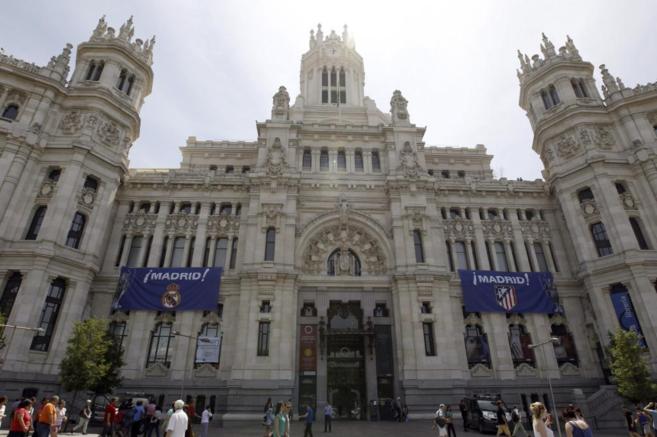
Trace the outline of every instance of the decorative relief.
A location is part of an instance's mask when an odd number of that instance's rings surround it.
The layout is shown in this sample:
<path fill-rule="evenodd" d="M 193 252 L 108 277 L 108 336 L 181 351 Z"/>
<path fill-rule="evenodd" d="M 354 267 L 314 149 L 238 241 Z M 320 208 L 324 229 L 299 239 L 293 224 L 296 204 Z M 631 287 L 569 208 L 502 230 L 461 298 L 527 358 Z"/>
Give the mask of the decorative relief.
<path fill-rule="evenodd" d="M 547 222 L 542 220 L 533 220 L 525 222 L 520 222 L 520 225 L 522 233 L 525 238 L 530 238 L 534 240 L 544 240 L 550 238 L 550 228 Z"/>
<path fill-rule="evenodd" d="M 84 187 L 80 192 L 78 199 L 78 203 L 82 206 L 88 208 L 93 208 L 95 201 L 97 197 L 97 192 L 95 189 Z"/>
<path fill-rule="evenodd" d="M 198 224 L 198 216 L 196 215 L 184 213 L 177 213 L 173 214 L 169 214 L 165 222 L 165 228 L 169 234 L 184 234 L 193 233 L 196 231 Z"/>
<path fill-rule="evenodd" d="M 98 135 L 101 140 L 113 146 L 118 145 L 120 140 L 120 131 L 115 123 L 110 121 L 105 121 L 98 127 L 97 132 Z"/>
<path fill-rule="evenodd" d="M 502 220 L 482 220 L 482 224 L 484 236 L 488 239 L 513 239 L 513 230 L 511 225 L 509 222 Z"/>
<path fill-rule="evenodd" d="M 326 273 L 326 262 L 329 254 L 336 248 L 353 250 L 360 258 L 364 273 L 372 275 L 386 273 L 386 262 L 384 254 L 377 241 L 367 231 L 356 225 L 343 226 L 337 223 L 321 230 L 309 243 L 305 250 L 303 258 L 304 262 L 303 268 L 304 272 L 312 274 Z"/>
<path fill-rule="evenodd" d="M 474 238 L 474 227 L 471 220 L 464 219 L 460 218 L 456 218 L 450 219 L 443 220 L 443 225 L 444 223 L 446 237 L 449 239 L 461 240 L 470 239 Z"/>
<path fill-rule="evenodd" d="M 594 126 L 594 138 L 597 145 L 602 149 L 608 150 L 612 148 L 616 143 L 614 138 L 608 127 L 602 126 Z"/>
<path fill-rule="evenodd" d="M 233 236 L 238 234 L 240 225 L 239 218 L 228 214 L 222 214 L 218 215 L 213 215 L 208 217 L 207 229 L 209 235 L 213 235 L 217 237 Z"/>
<path fill-rule="evenodd" d="M 560 158 L 565 159 L 571 158 L 577 155 L 581 150 L 581 146 L 577 141 L 574 136 L 570 135 L 563 134 L 559 139 L 556 145 L 557 154 Z"/>
<path fill-rule="evenodd" d="M 194 376 L 200 378 L 217 378 L 217 368 L 212 365 L 207 363 L 203 363 L 198 367 L 194 369 Z"/>
<path fill-rule="evenodd" d="M 272 146 L 268 151 L 266 160 L 265 165 L 265 170 L 267 175 L 272 176 L 278 176 L 282 175 L 287 168 L 287 164 L 285 155 L 285 151 L 283 147 L 279 138 L 276 138 Z"/>
<path fill-rule="evenodd" d="M 265 232 L 267 228 L 272 227 L 276 228 L 277 233 L 280 229 L 280 219 L 283 214 L 282 212 L 283 204 L 274 204 L 262 203 L 262 209 L 260 214 L 263 218 L 262 232 Z"/>
<path fill-rule="evenodd" d="M 634 199 L 631 193 L 627 192 L 626 192 L 619 195 L 621 201 L 625 209 L 629 211 L 634 211 L 638 210 L 638 206 L 639 206 L 638 202 Z"/>
<path fill-rule="evenodd" d="M 470 371 L 472 377 L 479 377 L 477 378 L 486 377 L 493 377 L 494 375 L 494 371 L 490 368 L 482 364 L 478 363 L 471 368 Z"/>
<path fill-rule="evenodd" d="M 66 113 L 61 120 L 59 124 L 59 129 L 62 134 L 69 135 L 76 135 L 82 128 L 89 129 L 94 136 L 100 141 L 112 146 L 118 146 L 121 142 L 122 137 L 127 137 L 115 121 L 107 118 L 96 112 L 92 113 L 84 113 L 78 110 L 73 110 Z"/>
<path fill-rule="evenodd" d="M 411 232 L 412 235 L 412 230 L 418 229 L 424 234 L 426 234 L 427 228 L 425 225 L 426 216 L 425 211 L 425 207 L 406 207 L 407 214 L 406 212 L 405 218 L 409 221 Z"/>
<path fill-rule="evenodd" d="M 123 230 L 126 232 L 130 232 L 134 234 L 152 234 L 156 225 L 157 214 L 150 214 L 141 212 L 127 214 L 123 224 Z"/>
<path fill-rule="evenodd" d="M 541 154 L 541 158 L 544 163 L 546 165 L 554 161 L 555 157 L 554 153 L 551 147 L 547 145 L 545 145 L 543 150 Z"/>
<path fill-rule="evenodd" d="M 9 91 L 6 102 L 11 103 L 15 103 L 19 105 L 23 105 L 26 102 L 27 98 L 27 94 L 21 90 L 13 89 Z"/>
<path fill-rule="evenodd" d="M 390 112 L 399 120 L 407 120 L 409 116 L 407 108 L 408 102 L 403 96 L 400 90 L 395 90 L 392 97 L 390 102 L 391 108 Z"/>
<path fill-rule="evenodd" d="M 517 376 L 524 377 L 533 377 L 537 376 L 537 372 L 536 368 L 535 368 L 530 365 L 526 363 L 521 363 L 515 368 L 516 374 Z"/>
<path fill-rule="evenodd" d="M 52 197 L 55 192 L 57 184 L 56 182 L 50 180 L 46 180 L 42 185 L 37 195 L 37 199 L 46 201 Z"/>
<path fill-rule="evenodd" d="M 145 369 L 145 376 L 150 377 L 167 377 L 169 374 L 169 368 L 163 364 L 158 362 L 152 364 Z"/>
<path fill-rule="evenodd" d="M 83 122 L 81 113 L 76 110 L 66 113 L 59 124 L 59 128 L 63 134 L 74 134 L 80 130 Z"/>
<path fill-rule="evenodd" d="M 562 376 L 578 376 L 580 375 L 580 371 L 578 367 L 571 363 L 565 363 L 560 366 L 560 372 Z"/>
<path fill-rule="evenodd" d="M 403 147 L 400 153 L 400 166 L 399 168 L 406 177 L 417 178 L 423 171 L 423 170 L 418 162 L 417 154 L 409 142 L 405 142 Z"/>
<path fill-rule="evenodd" d="M 585 199 L 580 203 L 580 207 L 582 210 L 586 218 L 597 218 L 599 215 L 599 211 L 597 207 L 596 201 L 592 199 Z"/>

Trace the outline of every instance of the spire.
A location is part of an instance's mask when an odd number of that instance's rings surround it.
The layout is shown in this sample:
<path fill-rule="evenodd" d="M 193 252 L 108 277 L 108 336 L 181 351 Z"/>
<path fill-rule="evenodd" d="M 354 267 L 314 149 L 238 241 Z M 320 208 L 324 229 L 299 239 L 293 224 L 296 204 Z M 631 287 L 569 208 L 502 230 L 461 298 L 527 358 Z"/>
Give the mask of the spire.
<path fill-rule="evenodd" d="M 342 39 L 344 43 L 347 43 L 349 39 L 348 28 L 346 24 L 343 26 Z"/>
<path fill-rule="evenodd" d="M 115 29 L 108 26 L 104 14 L 98 21 L 98 23 L 91 36 L 90 42 L 99 43 L 106 43 L 119 44 L 131 50 L 135 55 L 143 60 L 148 64 L 152 64 L 152 52 L 155 41 L 154 35 L 150 40 L 144 41 L 138 38 L 132 41 L 134 34 L 133 16 L 130 16 L 128 20 L 120 27 L 118 37 L 115 33 Z"/>
<path fill-rule="evenodd" d="M 566 48 L 569 55 L 574 58 L 581 60 L 581 57 L 578 50 L 575 45 L 573 41 L 569 35 L 567 35 Z"/>
<path fill-rule="evenodd" d="M 103 15 L 98 21 L 98 23 L 92 34 L 91 40 L 92 39 L 102 38 L 105 34 L 107 29 L 107 24 L 105 20 L 105 15 Z"/>
<path fill-rule="evenodd" d="M 129 43 L 132 38 L 134 34 L 133 18 L 132 14 L 125 24 L 123 24 L 120 28 L 118 38 Z"/>
<path fill-rule="evenodd" d="M 310 32 L 309 44 L 309 48 L 312 49 L 316 46 L 315 34 L 313 29 L 311 29 Z"/>
<path fill-rule="evenodd" d="M 517 50 L 517 55 L 520 62 L 521 68 L 523 73 L 527 73 L 530 70 L 529 59 L 527 55 L 520 52 L 520 50 Z"/>
<path fill-rule="evenodd" d="M 617 83 L 613 76 L 609 72 L 604 63 L 599 66 L 601 74 L 603 83 L 604 84 L 603 91 L 606 97 L 620 90 Z"/>
<path fill-rule="evenodd" d="M 556 54 L 554 45 L 544 33 L 542 33 L 542 39 L 543 43 L 541 45 L 541 50 L 546 60 L 551 57 L 555 56 Z"/>
<path fill-rule="evenodd" d="M 318 43 L 324 42 L 323 41 L 323 34 L 321 24 L 320 22 L 317 26 L 316 39 Z"/>

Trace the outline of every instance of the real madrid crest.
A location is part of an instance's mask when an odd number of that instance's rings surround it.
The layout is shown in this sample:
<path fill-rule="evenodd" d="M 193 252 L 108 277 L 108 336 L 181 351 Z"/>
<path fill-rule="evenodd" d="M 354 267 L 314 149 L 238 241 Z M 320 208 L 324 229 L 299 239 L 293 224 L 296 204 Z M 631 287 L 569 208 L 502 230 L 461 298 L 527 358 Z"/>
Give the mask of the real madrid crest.
<path fill-rule="evenodd" d="M 180 289 L 179 285 L 175 283 L 170 283 L 172 284 L 167 285 L 166 290 L 161 297 L 161 302 L 162 306 L 168 309 L 173 309 L 177 307 L 181 302 L 181 298 Z"/>

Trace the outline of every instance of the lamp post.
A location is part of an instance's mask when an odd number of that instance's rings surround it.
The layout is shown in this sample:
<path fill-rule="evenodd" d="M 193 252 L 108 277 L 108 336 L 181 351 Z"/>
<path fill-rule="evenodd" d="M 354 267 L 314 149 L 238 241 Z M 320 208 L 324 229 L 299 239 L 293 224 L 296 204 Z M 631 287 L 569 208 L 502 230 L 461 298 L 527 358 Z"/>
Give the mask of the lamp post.
<path fill-rule="evenodd" d="M 560 427 L 559 417 L 558 412 L 556 407 L 556 403 L 552 387 L 550 375 L 549 370 L 544 374 L 546 375 L 551 399 L 552 403 L 553 414 L 556 421 L 557 428 L 559 437 L 562 437 L 562 433 Z M 550 339 L 534 344 L 530 344 L 529 347 L 533 349 L 541 348 L 542 354 L 545 362 L 547 359 L 544 351 L 542 347 L 548 344 L 559 344 L 559 339 L 555 337 L 551 337 Z"/>
<path fill-rule="evenodd" d="M 4 329 L 5 328 L 13 328 L 11 334 L 9 341 L 5 342 L 0 337 L 0 348 L 7 346 L 12 342 L 14 334 L 16 330 L 22 330 L 33 331 L 37 333 L 37 334 L 41 334 L 46 333 L 44 329 L 39 327 L 39 328 L 24 326 L 8 324 L 0 324 L 0 328 Z"/>

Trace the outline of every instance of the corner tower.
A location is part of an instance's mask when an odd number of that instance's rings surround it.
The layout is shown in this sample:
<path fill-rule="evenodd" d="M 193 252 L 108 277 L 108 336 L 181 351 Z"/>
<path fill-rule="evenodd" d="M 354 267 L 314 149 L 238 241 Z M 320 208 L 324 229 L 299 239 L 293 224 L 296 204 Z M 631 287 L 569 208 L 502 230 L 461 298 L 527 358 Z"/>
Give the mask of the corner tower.
<path fill-rule="evenodd" d="M 310 30 L 309 49 L 302 57 L 300 76 L 300 89 L 305 105 L 322 105 L 363 106 L 364 92 L 364 69 L 362 57 L 356 52 L 354 42 L 350 36 L 345 25 L 341 37 L 333 30 L 325 37 L 320 23 L 316 31 Z"/>

